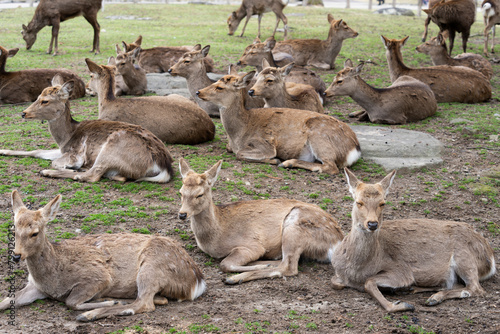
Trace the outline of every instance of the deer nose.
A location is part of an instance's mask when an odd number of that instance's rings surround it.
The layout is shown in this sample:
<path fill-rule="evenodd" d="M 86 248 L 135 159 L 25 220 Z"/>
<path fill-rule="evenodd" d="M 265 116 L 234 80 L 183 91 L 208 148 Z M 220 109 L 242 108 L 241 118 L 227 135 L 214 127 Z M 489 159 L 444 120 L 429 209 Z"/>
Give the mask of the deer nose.
<path fill-rule="evenodd" d="M 239 61 L 235 64 L 239 66 L 241 65 L 241 61 Z"/>
<path fill-rule="evenodd" d="M 22 112 L 21 115 L 22 118 L 24 119 L 26 115 L 26 113 L 24 112 Z"/>
<path fill-rule="evenodd" d="M 200 92 L 201 91 L 196 91 L 196 95 L 199 96 Z"/>
<path fill-rule="evenodd" d="M 378 226 L 378 222 L 374 221 L 370 221 L 366 224 L 368 225 L 368 229 L 371 231 L 373 231 L 377 230 Z"/>
<path fill-rule="evenodd" d="M 21 257 L 21 255 L 19 254 L 16 254 L 12 255 L 12 260 L 13 258 L 14 262 L 18 263 L 20 261 Z"/>
<path fill-rule="evenodd" d="M 170 67 L 167 72 L 170 73 L 172 72 L 172 69 Z"/>
<path fill-rule="evenodd" d="M 249 90 L 248 93 L 250 96 L 254 96 L 255 91 L 252 89 L 253 90 Z"/>
<path fill-rule="evenodd" d="M 187 213 L 179 213 L 179 219 L 184 220 L 187 218 Z"/>

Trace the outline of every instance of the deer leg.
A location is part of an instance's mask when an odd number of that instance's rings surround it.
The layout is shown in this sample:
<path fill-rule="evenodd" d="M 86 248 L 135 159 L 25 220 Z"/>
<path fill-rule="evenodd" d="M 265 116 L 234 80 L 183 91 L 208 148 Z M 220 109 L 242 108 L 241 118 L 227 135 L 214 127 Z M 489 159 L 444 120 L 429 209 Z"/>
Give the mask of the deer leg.
<path fill-rule="evenodd" d="M 331 65 L 323 62 L 308 62 L 308 65 L 313 66 L 317 68 L 325 70 L 329 70 L 332 69 Z"/>
<path fill-rule="evenodd" d="M 98 302 L 88 302 L 105 287 L 107 282 L 101 280 L 99 285 L 83 284 L 79 284 L 74 287 L 68 297 L 66 298 L 65 302 L 68 307 L 74 310 L 90 310 L 98 308 L 108 307 L 119 304 L 119 301 L 115 300 L 110 300 Z"/>
<path fill-rule="evenodd" d="M 265 253 L 265 248 L 257 246 L 251 249 L 246 247 L 237 247 L 232 249 L 228 256 L 221 261 L 220 267 L 223 272 L 243 272 L 256 270 L 270 267 L 268 265 L 262 265 L 244 266 L 249 263 L 257 260 L 262 257 Z"/>
<path fill-rule="evenodd" d="M 496 29 L 496 25 L 493 25 L 492 30 L 492 40 L 491 53 L 495 54 L 493 53 L 495 53 L 494 50 L 494 45 L 495 35 Z"/>
<path fill-rule="evenodd" d="M 394 280 L 387 271 L 386 273 L 376 276 L 369 278 L 365 283 L 364 287 L 367 292 L 375 299 L 376 299 L 385 310 L 390 313 L 394 312 L 409 311 L 413 311 L 415 307 L 405 302 L 395 301 L 397 302 L 390 302 L 383 296 L 378 287 L 379 286 L 391 287 Z"/>
<path fill-rule="evenodd" d="M 237 159 L 246 161 L 255 162 L 267 163 L 276 165 L 280 163 L 280 160 L 276 156 L 276 147 L 271 144 L 265 140 L 260 140 L 252 137 L 252 141 L 247 144 L 245 148 L 237 152 L 236 155 Z"/>
<path fill-rule="evenodd" d="M 247 12 L 245 23 L 242 29 L 242 31 L 239 37 L 243 37 L 245 29 L 252 15 L 252 13 L 248 14 L 250 13 Z"/>
<path fill-rule="evenodd" d="M 488 46 L 489 32 L 492 28 L 489 23 L 485 28 L 483 32 L 484 38 L 485 40 L 484 45 L 483 52 L 485 56 L 488 56 Z"/>
<path fill-rule="evenodd" d="M 0 150 L 0 155 L 11 156 L 28 156 L 36 158 L 39 158 L 47 160 L 55 160 L 61 157 L 62 155 L 61 151 L 58 149 L 54 149 L 56 150 L 42 150 L 26 151 L 4 150 Z"/>
<path fill-rule="evenodd" d="M 9 298 L 5 298 L 0 304 L 0 310 L 4 310 L 10 308 L 12 301 L 15 307 L 17 307 L 31 304 L 33 302 L 39 299 L 44 299 L 48 297 L 46 294 L 37 289 L 35 285 L 29 282 L 26 287 L 19 291 L 15 293 L 15 299 Z"/>
<path fill-rule="evenodd" d="M 96 13 L 92 13 L 89 15 L 84 15 L 84 17 L 89 23 L 93 28 L 94 31 L 93 46 L 92 50 L 89 52 L 95 52 L 95 54 L 99 54 L 100 52 L 99 39 L 100 41 L 100 26 L 98 22 L 97 21 L 97 11 Z"/>
<path fill-rule="evenodd" d="M 449 32 L 449 39 L 450 45 L 449 50 L 449 54 L 451 57 L 453 47 L 454 45 L 454 41 L 456 32 L 452 29 L 450 29 Z"/>
<path fill-rule="evenodd" d="M 358 110 L 360 111 L 353 112 L 348 114 L 348 117 L 353 118 L 357 117 L 361 117 L 362 114 L 366 113 L 366 110 Z"/>
<path fill-rule="evenodd" d="M 331 175 L 338 174 L 339 170 L 334 162 L 323 161 L 323 163 L 315 162 L 310 162 L 302 160 L 296 159 L 290 159 L 282 162 L 278 167 L 291 168 L 300 168 L 308 170 L 315 172 L 331 174 Z"/>
<path fill-rule="evenodd" d="M 424 26 L 424 33 L 422 37 L 422 42 L 425 42 L 427 37 L 428 31 L 428 25 L 430 24 L 431 18 L 428 16 L 425 21 Z"/>
<path fill-rule="evenodd" d="M 258 14 L 258 33 L 257 37 L 260 38 L 261 34 L 261 20 L 263 15 L 262 14 Z M 274 37 L 274 32 L 272 36 Z"/>
<path fill-rule="evenodd" d="M 59 21 L 53 21 L 52 24 L 53 24 L 52 29 L 52 35 L 51 40 L 48 51 L 47 52 L 48 54 L 52 53 L 53 48 L 53 44 L 55 44 L 54 49 L 54 54 L 52 55 L 57 55 L 58 49 L 58 35 L 59 31 L 60 23 Z"/>
<path fill-rule="evenodd" d="M 462 42 L 463 52 L 466 53 L 467 51 L 467 43 L 470 33 L 470 31 L 465 31 L 463 32 L 462 33 Z"/>

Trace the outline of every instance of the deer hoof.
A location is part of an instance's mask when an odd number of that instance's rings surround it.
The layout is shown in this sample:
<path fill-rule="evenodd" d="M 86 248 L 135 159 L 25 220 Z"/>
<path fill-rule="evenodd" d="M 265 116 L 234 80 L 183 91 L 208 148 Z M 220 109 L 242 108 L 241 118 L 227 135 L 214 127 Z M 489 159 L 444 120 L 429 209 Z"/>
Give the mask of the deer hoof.
<path fill-rule="evenodd" d="M 226 284 L 230 285 L 241 284 L 242 282 L 242 280 L 237 280 L 233 279 L 230 277 L 229 277 L 222 281 Z M 237 276 L 236 274 L 235 276 Z"/>
<path fill-rule="evenodd" d="M 426 300 L 425 305 L 428 306 L 434 306 L 440 303 L 441 302 L 431 297 L 430 298 Z"/>
<path fill-rule="evenodd" d="M 82 322 L 88 322 L 96 320 L 96 318 L 95 316 L 91 317 L 88 316 L 90 316 L 90 312 L 86 312 L 81 314 L 76 317 L 76 320 Z"/>
<path fill-rule="evenodd" d="M 391 310 L 388 312 L 393 312 L 410 311 L 414 311 L 415 309 L 416 308 L 412 305 L 408 303 L 399 301 L 397 301 L 392 304 L 393 306 Z"/>

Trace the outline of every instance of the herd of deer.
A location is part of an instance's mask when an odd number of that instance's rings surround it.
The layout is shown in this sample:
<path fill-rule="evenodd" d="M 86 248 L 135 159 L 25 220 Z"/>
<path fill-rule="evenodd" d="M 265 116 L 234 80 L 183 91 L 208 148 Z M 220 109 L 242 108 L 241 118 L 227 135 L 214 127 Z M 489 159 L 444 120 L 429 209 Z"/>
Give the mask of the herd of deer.
<path fill-rule="evenodd" d="M 328 89 L 317 74 L 300 66 L 333 69 L 343 41 L 358 35 L 344 20 L 336 20 L 328 14 L 329 31 L 327 40 L 288 40 L 276 42 L 274 35 L 263 42 L 258 38 L 246 48 L 238 64 L 255 66 L 258 72 L 238 73 L 233 69 L 216 83 L 207 77 L 214 61 L 208 56 L 210 45 L 205 46 L 141 49 L 142 37 L 129 44 L 116 45 L 116 55 L 103 66 L 85 58 L 91 77 L 86 89 L 98 94 L 99 120 L 77 122 L 71 116 L 69 99 L 85 95 L 84 83 L 73 73 L 64 69 L 5 72 L 5 62 L 20 50 L 0 48 L 0 103 L 36 101 L 21 114 L 24 119 L 48 120 L 49 130 L 60 149 L 27 151 L 0 150 L 0 155 L 29 156 L 52 160 L 53 169 L 40 171 L 43 176 L 95 182 L 104 177 L 118 181 L 168 182 L 173 175 L 173 160 L 164 143 L 193 145 L 213 140 L 216 128 L 208 115 L 219 117 L 228 136 L 228 148 L 238 159 L 333 174 L 343 168 L 353 200 L 351 232 L 345 236 L 334 218 L 316 205 L 288 199 L 246 201 L 220 205 L 214 203 L 212 189 L 220 173 L 222 160 L 201 175 L 193 171 L 184 159 L 178 159 L 182 179 L 180 219 L 189 219 L 199 248 L 211 256 L 220 260 L 221 271 L 240 273 L 225 279 L 226 284 L 235 284 L 263 278 L 297 275 L 300 256 L 332 264 L 335 272 L 332 282 L 334 289 L 349 287 L 368 292 L 388 312 L 414 310 L 411 304 L 387 301 L 378 288 L 436 291 L 425 303 L 435 305 L 447 299 L 484 295 L 480 282 L 496 273 L 494 253 L 486 239 L 465 223 L 420 219 L 383 221 L 383 208 L 396 171 L 374 185 L 361 182 L 348 168 L 361 157 L 361 149 L 355 134 L 348 125 L 324 113 L 322 98 L 348 94 L 366 110 L 356 116 L 377 123 L 401 124 L 418 121 L 435 114 L 438 102 L 478 103 L 491 98 L 490 79 L 493 73 L 490 63 L 480 56 L 471 54 L 450 58 L 444 36 L 450 36 L 450 54 L 455 31 L 462 32 L 464 52 L 469 31 L 456 23 L 444 23 L 446 15 L 469 7 L 470 0 L 441 0 L 428 10 L 429 18 L 439 23 L 441 34 L 416 49 L 432 56 L 435 67 L 409 68 L 403 62 L 401 51 L 408 37 L 399 40 L 383 37 L 392 85 L 382 89 L 373 88 L 360 77 L 363 63 L 356 66 L 347 59 Z M 27 209 L 16 190 L 12 194 L 16 241 L 12 260 L 27 260 L 29 284 L 14 297 L 0 301 L 0 310 L 29 304 L 38 299 L 52 298 L 63 302 L 72 309 L 85 311 L 76 318 L 81 321 L 89 321 L 113 315 L 128 315 L 151 311 L 172 299 L 193 300 L 205 292 L 206 284 L 199 268 L 178 243 L 166 237 L 133 234 L 87 235 L 53 245 L 47 238 L 47 223 L 54 219 L 61 203 L 61 194 L 37 211 Z M 82 14 L 95 29 L 93 51 L 99 52 L 99 25 L 95 17 L 102 1 L 65 2 L 56 16 L 47 1 L 41 0 L 32 22 L 22 30 L 29 50 L 42 26 L 51 24 L 56 54 L 59 21 Z M 121 94 L 140 95 L 146 91 L 146 72 L 168 72 L 185 78 L 196 103 L 177 95 L 117 98 Z M 228 23 L 232 35 L 242 18 L 259 14 L 259 33 L 262 14 L 270 10 L 287 25 L 281 0 L 243 0 L 241 8 L 231 14 Z M 485 29 L 494 28 L 499 16 L 497 0 L 485 0 Z M 114 299 L 136 299 L 129 304 Z M 457 282 L 465 283 L 465 287 L 454 287 Z"/>

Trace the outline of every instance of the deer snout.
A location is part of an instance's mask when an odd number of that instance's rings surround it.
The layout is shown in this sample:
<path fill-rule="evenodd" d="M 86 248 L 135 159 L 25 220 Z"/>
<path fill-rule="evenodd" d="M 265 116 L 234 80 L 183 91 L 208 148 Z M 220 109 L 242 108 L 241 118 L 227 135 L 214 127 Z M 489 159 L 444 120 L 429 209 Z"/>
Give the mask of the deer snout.
<path fill-rule="evenodd" d="M 255 93 L 255 90 L 252 89 L 248 91 L 248 94 L 253 97 Z"/>
<path fill-rule="evenodd" d="M 199 96 L 200 92 L 201 91 L 196 91 L 196 95 Z"/>
<path fill-rule="evenodd" d="M 367 224 L 368 228 L 370 231 L 374 231 L 377 230 L 378 226 L 378 222 L 376 221 L 369 221 Z"/>
<path fill-rule="evenodd" d="M 183 212 L 179 213 L 178 217 L 180 218 L 178 219 L 185 220 L 186 220 L 187 216 L 187 213 L 181 213 Z"/>
<path fill-rule="evenodd" d="M 24 112 L 23 113 L 22 111 L 21 116 L 23 119 L 26 117 L 26 113 Z"/>
<path fill-rule="evenodd" d="M 172 73 L 172 68 L 169 68 L 167 72 L 170 74 Z"/>
<path fill-rule="evenodd" d="M 11 258 L 15 261 L 14 262 L 18 263 L 21 259 L 21 255 L 19 254 L 15 254 L 11 256 L 13 257 Z"/>
<path fill-rule="evenodd" d="M 241 66 L 242 62 L 241 64 L 241 61 L 239 61 L 235 64 L 238 66 Z"/>

